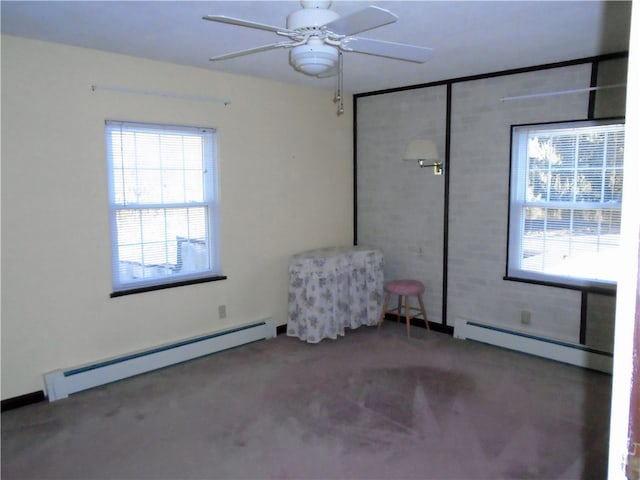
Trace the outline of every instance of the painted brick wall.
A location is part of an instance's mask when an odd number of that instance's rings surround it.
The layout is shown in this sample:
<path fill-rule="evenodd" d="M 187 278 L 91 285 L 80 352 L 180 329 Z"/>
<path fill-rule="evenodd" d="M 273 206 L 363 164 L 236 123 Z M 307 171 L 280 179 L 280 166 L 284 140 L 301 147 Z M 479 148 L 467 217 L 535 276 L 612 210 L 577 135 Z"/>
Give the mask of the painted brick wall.
<path fill-rule="evenodd" d="M 357 141 L 358 163 L 357 183 L 358 219 L 358 243 L 380 247 L 385 254 L 385 279 L 412 278 L 421 280 L 425 285 L 425 304 L 429 320 L 441 323 L 443 286 L 442 280 L 443 260 L 444 176 L 434 176 L 432 168 L 419 168 L 416 162 L 403 161 L 406 145 L 415 138 L 431 138 L 436 141 L 439 151 L 444 158 L 446 123 L 446 87 L 437 87 L 366 97 L 358 100 L 358 137 Z"/>
<path fill-rule="evenodd" d="M 452 100 L 449 160 L 449 196 L 447 282 L 447 324 L 452 326 L 460 317 L 503 326 L 569 342 L 578 342 L 580 332 L 581 292 L 504 280 L 507 249 L 510 136 L 511 125 L 587 118 L 589 101 L 588 92 L 507 101 L 501 100 L 505 97 L 590 87 L 591 64 L 584 64 L 504 76 L 451 83 Z M 442 259 L 444 219 L 444 177 L 400 159 L 407 144 L 412 138 L 434 138 L 444 156 L 446 128 L 446 84 L 358 98 L 357 103 L 357 230 L 359 243 L 379 246 L 385 253 L 385 274 L 387 278 L 411 277 L 422 280 L 427 286 L 427 311 L 431 321 L 442 321 Z M 612 300 L 601 296 L 590 296 L 589 301 L 590 319 L 594 319 L 601 330 L 612 317 Z M 608 116 L 618 115 L 624 91 L 607 90 L 597 96 L 596 117 L 599 109 Z M 609 83 L 619 81 L 625 69 L 617 62 L 605 63 L 598 76 Z M 607 343 L 593 326 L 590 337 L 601 346 Z M 522 311 L 531 312 L 531 324 L 521 324 Z"/>
<path fill-rule="evenodd" d="M 586 118 L 588 107 L 588 93 L 502 101 L 503 97 L 589 87 L 590 65 L 575 66 L 453 84 L 450 165 L 449 281 L 448 319 L 451 324 L 459 317 L 503 326 L 568 341 L 578 341 L 580 325 L 580 292 L 504 280 L 506 260 L 511 125 Z M 521 323 L 522 310 L 531 311 L 531 322 L 528 326 Z"/>

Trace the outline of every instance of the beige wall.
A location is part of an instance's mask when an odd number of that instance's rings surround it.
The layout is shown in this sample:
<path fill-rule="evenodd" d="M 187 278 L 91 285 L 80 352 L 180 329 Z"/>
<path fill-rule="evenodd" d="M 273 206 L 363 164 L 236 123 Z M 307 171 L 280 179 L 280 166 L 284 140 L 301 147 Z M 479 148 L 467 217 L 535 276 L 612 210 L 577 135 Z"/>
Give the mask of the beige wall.
<path fill-rule="evenodd" d="M 43 389 L 42 374 L 53 369 L 77 365 L 272 316 L 277 325 L 286 323 L 288 258 L 295 252 L 317 247 L 352 243 L 352 112 L 337 118 L 330 92 L 66 46 L 2 36 L 2 399 Z M 104 129 L 104 119 L 124 120 L 215 127 L 218 133 L 221 215 L 221 257 L 227 280 L 111 298 L 110 243 Z M 231 99 L 230 105 L 146 95 L 90 90 L 93 84 Z M 228 318 L 218 319 L 218 305 L 226 305 Z"/>

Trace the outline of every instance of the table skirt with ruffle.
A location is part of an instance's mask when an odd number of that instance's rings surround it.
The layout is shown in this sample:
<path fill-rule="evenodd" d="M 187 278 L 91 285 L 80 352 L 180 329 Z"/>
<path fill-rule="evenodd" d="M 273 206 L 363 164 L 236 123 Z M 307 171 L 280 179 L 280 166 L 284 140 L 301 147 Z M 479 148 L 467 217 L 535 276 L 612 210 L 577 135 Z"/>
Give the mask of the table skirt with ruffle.
<path fill-rule="evenodd" d="M 336 247 L 309 251 L 293 256 L 289 268 L 289 295 L 287 335 L 297 337 L 310 343 L 316 343 L 325 338 L 335 339 L 345 334 L 345 328 L 354 329 L 362 325 L 376 325 L 380 314 L 383 297 L 383 255 L 380 250 L 364 247 Z"/>

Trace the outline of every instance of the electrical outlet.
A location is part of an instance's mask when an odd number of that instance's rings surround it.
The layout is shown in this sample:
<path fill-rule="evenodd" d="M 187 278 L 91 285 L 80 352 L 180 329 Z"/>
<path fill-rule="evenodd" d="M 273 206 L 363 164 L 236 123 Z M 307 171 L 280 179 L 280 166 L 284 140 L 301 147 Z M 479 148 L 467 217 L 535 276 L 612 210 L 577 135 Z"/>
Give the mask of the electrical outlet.
<path fill-rule="evenodd" d="M 525 325 L 529 325 L 531 322 L 531 312 L 526 310 L 522 310 L 521 313 L 521 324 Z"/>
<path fill-rule="evenodd" d="M 223 319 L 226 318 L 226 313 L 227 315 L 226 309 L 226 305 L 221 305 L 218 307 L 219 315 L 219 319 Z"/>

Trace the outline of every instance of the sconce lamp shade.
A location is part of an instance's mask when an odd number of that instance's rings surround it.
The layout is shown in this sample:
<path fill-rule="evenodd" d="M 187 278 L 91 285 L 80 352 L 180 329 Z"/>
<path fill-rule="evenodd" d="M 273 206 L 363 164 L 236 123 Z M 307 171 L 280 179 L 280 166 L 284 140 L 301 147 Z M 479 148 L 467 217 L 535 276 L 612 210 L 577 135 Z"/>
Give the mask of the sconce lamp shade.
<path fill-rule="evenodd" d="M 414 139 L 408 145 L 404 157 L 405 160 L 425 160 L 434 161 L 438 160 L 438 151 L 435 142 L 431 139 Z"/>

